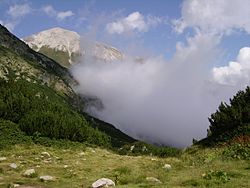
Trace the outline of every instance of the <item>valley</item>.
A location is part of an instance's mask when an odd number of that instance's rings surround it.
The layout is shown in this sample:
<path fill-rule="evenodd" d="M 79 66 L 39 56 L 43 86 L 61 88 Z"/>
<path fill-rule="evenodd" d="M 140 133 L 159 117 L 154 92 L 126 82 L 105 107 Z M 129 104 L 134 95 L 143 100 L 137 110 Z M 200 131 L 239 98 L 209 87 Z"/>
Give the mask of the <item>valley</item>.
<path fill-rule="evenodd" d="M 193 187 L 230 188 L 250 186 L 250 85 L 242 82 L 242 87 L 225 101 L 221 101 L 208 118 L 207 135 L 200 139 L 193 138 L 193 143 L 184 148 L 176 148 L 194 135 L 200 136 L 202 125 L 198 116 L 205 113 L 197 113 L 216 101 L 216 97 L 223 93 L 222 90 L 235 91 L 234 86 L 212 83 L 213 79 L 202 80 L 199 66 L 190 66 L 192 61 L 196 64 L 215 52 L 220 37 L 206 37 L 195 27 L 197 36 L 187 38 L 186 43 L 177 42 L 173 60 L 168 62 L 161 56 L 147 60 L 142 57 L 129 57 L 126 65 L 126 54 L 112 46 L 81 36 L 76 32 L 57 26 L 29 35 L 20 39 L 14 35 L 0 19 L 0 188 L 99 188 L 106 187 L 129 188 L 168 188 Z M 142 16 L 139 12 L 135 12 L 106 25 L 105 32 L 118 35 L 128 32 L 123 41 L 130 37 L 140 44 L 142 38 L 135 36 L 140 32 L 147 32 L 149 28 L 163 22 L 160 17 Z M 232 77 L 226 78 L 231 74 L 241 81 L 247 78 L 247 71 L 242 71 L 244 66 L 248 68 L 250 48 L 245 47 L 235 61 L 229 63 L 229 67 L 216 67 L 217 79 L 222 78 L 224 84 L 228 81 L 233 84 Z M 85 63 L 89 58 L 94 65 L 85 71 L 88 79 L 78 80 L 70 68 L 76 64 Z M 59 12 L 50 5 L 39 10 L 52 14 L 63 25 L 63 18 L 75 16 L 73 12 Z M 104 116 L 98 116 L 88 111 L 90 106 L 99 110 L 108 109 Z M 183 18 L 174 22 L 182 24 L 179 32 L 187 26 Z M 94 77 L 96 81 L 105 80 L 99 85 L 85 83 L 91 81 Z M 86 89 L 86 85 L 93 89 L 93 93 L 80 91 Z M 203 41 L 212 41 L 217 45 L 203 45 Z M 136 138 L 122 131 L 127 127 Z M 81 66 L 78 72 L 81 78 L 81 70 L 89 66 Z M 13 8 L 6 13 L 16 19 L 12 14 Z M 123 103 L 116 105 L 113 101 L 118 102 L 123 99 Z M 110 121 L 109 115 L 118 117 Z M 208 48 L 199 53 L 203 46 Z M 116 71 L 114 78 L 111 71 Z M 95 63 L 103 63 L 95 67 Z M 112 104 L 110 109 L 106 104 Z M 112 98 L 114 92 L 116 99 Z M 138 87 L 138 92 L 133 92 Z M 27 11 L 27 7 L 21 13 Z M 131 30 L 137 30 L 134 34 Z M 141 50 L 143 54 L 148 52 Z M 130 50 L 133 51 L 133 44 Z M 83 83 L 84 87 L 79 87 Z M 127 125 L 123 125 L 125 120 Z"/>

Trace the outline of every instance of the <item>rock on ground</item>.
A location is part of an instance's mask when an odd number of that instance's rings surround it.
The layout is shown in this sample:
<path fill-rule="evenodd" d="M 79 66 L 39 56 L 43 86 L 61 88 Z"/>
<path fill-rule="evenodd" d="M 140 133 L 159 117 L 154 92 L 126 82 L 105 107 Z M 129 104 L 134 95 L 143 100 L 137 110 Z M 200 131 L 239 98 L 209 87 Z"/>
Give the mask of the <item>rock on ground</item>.
<path fill-rule="evenodd" d="M 79 154 L 80 156 L 84 156 L 85 154 L 85 152 L 80 152 Z"/>
<path fill-rule="evenodd" d="M 8 159 L 5 157 L 0 157 L 0 161 L 4 161 Z"/>
<path fill-rule="evenodd" d="M 45 188 L 47 187 L 36 185 L 21 185 L 16 187 L 20 188 Z"/>
<path fill-rule="evenodd" d="M 162 183 L 160 180 L 154 177 L 146 177 L 146 180 L 150 182 L 161 183 Z"/>
<path fill-rule="evenodd" d="M 42 152 L 41 155 L 46 157 L 50 157 L 50 154 L 47 152 Z"/>
<path fill-rule="evenodd" d="M 31 177 L 35 175 L 36 173 L 34 169 L 29 169 L 27 170 L 22 174 L 27 177 Z"/>
<path fill-rule="evenodd" d="M 115 186 L 115 183 L 110 179 L 106 178 L 103 178 L 99 179 L 92 184 L 92 188 L 99 188 L 104 187 Z"/>
<path fill-rule="evenodd" d="M 17 164 L 13 163 L 12 163 L 8 166 L 11 168 L 16 169 L 17 168 Z"/>
<path fill-rule="evenodd" d="M 47 175 L 43 176 L 41 176 L 38 178 L 42 181 L 54 181 L 54 177 Z"/>
<path fill-rule="evenodd" d="M 170 164 L 165 164 L 163 168 L 167 170 L 170 170 L 172 168 Z"/>

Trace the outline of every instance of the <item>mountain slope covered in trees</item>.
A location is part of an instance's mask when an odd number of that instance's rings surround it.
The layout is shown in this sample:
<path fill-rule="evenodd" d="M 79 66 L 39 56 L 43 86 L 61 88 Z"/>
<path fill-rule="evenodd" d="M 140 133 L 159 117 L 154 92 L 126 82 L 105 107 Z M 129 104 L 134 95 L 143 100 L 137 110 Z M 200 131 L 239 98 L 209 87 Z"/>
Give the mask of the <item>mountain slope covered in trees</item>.
<path fill-rule="evenodd" d="M 63 67 L 56 62 L 42 54 L 36 52 L 31 49 L 27 45 L 12 34 L 4 27 L 0 25 L 0 91 L 0 118 L 1 122 L 0 127 L 0 141 L 2 141 L 2 147 L 8 145 L 8 140 L 13 141 L 13 144 L 32 139 L 35 142 L 39 141 L 45 144 L 52 144 L 51 140 L 68 140 L 88 144 L 96 145 L 111 149 L 123 154 L 130 152 L 132 145 L 137 145 L 137 149 L 133 151 L 133 154 L 153 154 L 161 156 L 173 155 L 178 154 L 179 150 L 167 147 L 158 147 L 138 141 L 125 134 L 111 125 L 95 118 L 83 112 L 83 109 L 88 99 L 77 95 L 72 88 L 77 83 L 67 69 Z M 19 137 L 18 141 L 14 140 Z"/>
<path fill-rule="evenodd" d="M 29 135 L 40 134 L 38 135 L 59 139 L 70 139 L 70 140 L 97 144 L 106 146 L 111 145 L 119 146 L 136 141 L 136 140 L 126 135 L 111 125 L 89 116 L 80 113 L 79 109 L 84 108 L 84 101 L 73 91 L 72 86 L 77 84 L 67 69 L 61 66 L 51 59 L 30 49 L 27 45 L 12 34 L 5 28 L 0 25 L 0 82 L 1 86 L 0 103 L 0 117 L 2 122 L 6 120 L 5 124 L 12 122 L 18 125 L 20 129 Z M 102 128 L 102 131 L 97 130 Z"/>

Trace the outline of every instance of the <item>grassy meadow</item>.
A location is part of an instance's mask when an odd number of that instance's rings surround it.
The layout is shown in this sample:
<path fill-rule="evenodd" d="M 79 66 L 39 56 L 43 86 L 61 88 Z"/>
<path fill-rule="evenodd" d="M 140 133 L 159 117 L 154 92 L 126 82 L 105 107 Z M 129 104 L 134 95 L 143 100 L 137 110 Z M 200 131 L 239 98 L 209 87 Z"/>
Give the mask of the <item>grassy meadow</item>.
<path fill-rule="evenodd" d="M 139 156 L 119 155 L 111 151 L 105 149 L 88 147 L 82 144 L 77 144 L 71 147 L 62 147 L 54 146 L 48 147 L 40 145 L 30 144 L 25 144 L 21 145 L 15 145 L 0 151 L 0 157 L 6 157 L 6 160 L 0 161 L 0 187 L 6 188 L 17 186 L 14 184 L 39 186 L 51 188 L 53 187 L 68 188 L 91 187 L 91 184 L 98 179 L 104 177 L 112 179 L 118 188 L 125 188 L 172 187 L 233 187 L 249 187 L 250 183 L 250 164 L 249 159 L 241 159 L 242 155 L 237 156 L 237 152 L 230 156 L 226 154 L 232 154 L 228 147 L 224 147 L 208 148 L 204 149 L 194 146 L 184 151 L 177 157 L 171 157 L 161 158 L 153 156 Z M 21 174 L 28 169 L 35 169 L 36 173 L 33 177 L 25 177 Z M 43 175 L 49 175 L 54 177 L 54 181 L 42 182 L 38 177 Z M 16 162 L 18 168 L 12 169 L 9 165 Z M 171 169 L 164 169 L 164 164 L 171 164 Z M 42 155 L 42 152 L 48 152 L 50 156 Z M 157 178 L 157 181 L 150 179 L 149 177 Z"/>

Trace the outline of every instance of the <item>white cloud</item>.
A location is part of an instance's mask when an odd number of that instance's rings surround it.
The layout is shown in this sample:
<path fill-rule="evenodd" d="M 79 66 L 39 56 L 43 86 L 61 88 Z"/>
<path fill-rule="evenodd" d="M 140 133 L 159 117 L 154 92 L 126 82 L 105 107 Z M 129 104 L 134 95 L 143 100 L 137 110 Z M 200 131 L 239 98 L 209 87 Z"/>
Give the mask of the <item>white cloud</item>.
<path fill-rule="evenodd" d="M 156 143 L 169 144 L 177 146 L 185 146 L 191 144 L 193 138 L 200 138 L 205 136 L 208 123 L 207 118 L 216 108 L 219 103 L 222 99 L 220 94 L 213 96 L 211 87 L 208 83 L 210 70 L 207 67 L 217 55 L 217 49 L 216 47 L 220 37 L 212 35 L 207 35 L 199 33 L 194 36 L 187 39 L 187 43 L 178 43 L 176 53 L 170 61 L 166 61 L 160 57 L 145 58 L 143 63 L 139 63 L 131 58 L 125 59 L 121 62 L 111 62 L 107 63 L 96 61 L 96 58 L 90 58 L 93 47 L 84 41 L 86 52 L 82 63 L 75 65 L 72 69 L 74 77 L 78 80 L 79 84 L 78 91 L 82 94 L 89 96 L 95 96 L 103 102 L 104 109 L 100 110 L 91 109 L 97 117 L 113 124 L 120 129 L 135 137 Z M 138 47 L 135 51 L 142 51 Z M 223 96 L 226 98 L 232 94 Z M 222 91 L 224 92 L 224 88 L 220 87 Z M 137 41 L 131 41 L 136 43 Z"/>
<path fill-rule="evenodd" d="M 17 24 L 17 22 L 7 22 L 9 23 L 4 23 L 4 26 L 9 30 L 12 32 Z"/>
<path fill-rule="evenodd" d="M 12 32 L 17 24 L 18 24 L 18 21 L 14 20 L 10 21 L 7 22 L 6 20 L 6 22 L 2 20 L 0 20 L 0 24 L 4 26 L 10 31 Z"/>
<path fill-rule="evenodd" d="M 5 26 L 8 30 L 13 31 L 18 23 L 20 23 L 21 19 L 28 14 L 30 14 L 32 11 L 32 9 L 29 4 L 25 3 L 27 4 L 15 4 L 9 7 L 9 9 L 7 11 L 7 15 L 9 15 L 8 19 L 4 20 L 0 20 L 0 23 Z"/>
<path fill-rule="evenodd" d="M 47 15 L 52 16 L 56 15 L 57 13 L 57 11 L 50 5 L 48 5 L 42 8 L 42 9 Z"/>
<path fill-rule="evenodd" d="M 228 85 L 234 85 L 238 84 L 242 85 L 246 85 L 250 83 L 250 47 L 243 47 L 245 48 L 241 48 L 237 57 L 236 61 L 233 61 L 229 62 L 227 66 L 219 67 L 215 67 L 212 72 L 213 74 L 213 79 L 217 82 L 221 84 Z"/>
<path fill-rule="evenodd" d="M 46 6 L 41 9 L 48 15 L 52 17 L 56 17 L 57 20 L 61 21 L 65 19 L 74 15 L 74 14 L 71 10 L 65 11 L 58 11 L 53 8 L 53 6 L 49 5 Z"/>
<path fill-rule="evenodd" d="M 71 11 L 66 11 L 64 12 L 58 12 L 57 17 L 59 20 L 64 20 L 65 18 L 73 16 L 75 14 Z"/>
<path fill-rule="evenodd" d="M 29 5 L 29 4 L 16 4 L 12 6 L 11 5 L 8 11 L 7 12 L 11 17 L 17 19 L 15 18 L 19 18 L 28 14 L 31 13 L 32 10 L 30 6 Z"/>
<path fill-rule="evenodd" d="M 138 12 L 134 12 L 130 14 L 127 17 L 119 19 L 117 21 L 109 23 L 106 26 L 106 30 L 111 34 L 118 33 L 116 34 L 121 34 L 127 32 L 135 31 L 140 32 L 146 32 L 151 26 L 155 26 L 162 22 L 162 19 L 158 17 L 151 16 L 147 16 L 145 20 L 144 16 L 140 13 Z"/>
<path fill-rule="evenodd" d="M 250 24 L 249 20 L 250 14 L 250 1 L 248 0 L 189 0 L 185 0 L 182 6 L 182 14 L 181 18 L 173 21 L 174 27 L 177 32 L 182 33 L 186 27 L 190 27 L 197 28 L 204 32 L 217 33 L 229 34 L 232 30 L 236 29 L 243 30 L 250 33 Z"/>

